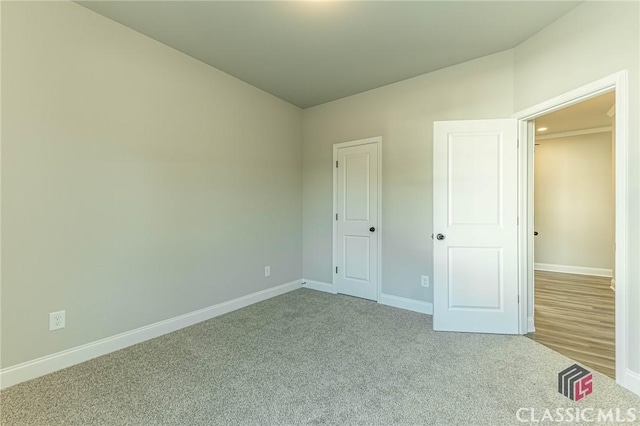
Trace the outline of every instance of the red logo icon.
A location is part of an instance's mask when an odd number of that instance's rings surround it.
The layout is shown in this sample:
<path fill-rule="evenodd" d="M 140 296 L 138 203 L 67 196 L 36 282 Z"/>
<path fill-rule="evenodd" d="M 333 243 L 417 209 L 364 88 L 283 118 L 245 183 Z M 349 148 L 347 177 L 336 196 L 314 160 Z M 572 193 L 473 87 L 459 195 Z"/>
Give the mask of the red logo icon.
<path fill-rule="evenodd" d="M 577 364 L 575 364 L 570 367 L 562 371 L 558 375 L 558 392 L 574 401 L 578 401 L 582 399 L 593 392 L 593 380 L 592 373 Z"/>

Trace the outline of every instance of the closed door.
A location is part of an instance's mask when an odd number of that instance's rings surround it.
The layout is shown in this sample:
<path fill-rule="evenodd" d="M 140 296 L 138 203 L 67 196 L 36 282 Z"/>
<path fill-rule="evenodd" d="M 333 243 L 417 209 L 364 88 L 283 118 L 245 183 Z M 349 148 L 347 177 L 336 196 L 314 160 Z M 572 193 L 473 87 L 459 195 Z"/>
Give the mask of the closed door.
<path fill-rule="evenodd" d="M 518 334 L 518 300 L 517 233 L 518 228 L 517 205 L 517 121 L 510 119 L 499 120 L 484 120 L 436 122 L 434 126 L 434 238 L 433 242 L 434 280 L 434 330 Z"/>
<path fill-rule="evenodd" d="M 378 293 L 378 199 L 378 142 L 337 148 L 336 178 L 336 207 L 335 276 L 334 283 L 336 292 L 377 301 Z"/>

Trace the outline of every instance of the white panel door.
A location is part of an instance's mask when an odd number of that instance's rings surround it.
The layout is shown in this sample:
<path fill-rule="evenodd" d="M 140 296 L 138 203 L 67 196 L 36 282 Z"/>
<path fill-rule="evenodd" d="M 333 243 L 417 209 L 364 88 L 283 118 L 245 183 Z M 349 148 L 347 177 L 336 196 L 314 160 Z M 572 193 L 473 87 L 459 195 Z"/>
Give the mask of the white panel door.
<path fill-rule="evenodd" d="M 515 334 L 519 332 L 517 241 L 517 190 L 517 119 L 498 120 L 449 121 L 434 123 L 434 313 L 433 322 L 435 330 L 449 331 Z"/>
<path fill-rule="evenodd" d="M 378 143 L 366 144 L 346 147 L 337 149 L 337 183 L 336 250 L 335 257 L 336 267 L 334 284 L 336 292 L 377 301 L 378 231 Z"/>

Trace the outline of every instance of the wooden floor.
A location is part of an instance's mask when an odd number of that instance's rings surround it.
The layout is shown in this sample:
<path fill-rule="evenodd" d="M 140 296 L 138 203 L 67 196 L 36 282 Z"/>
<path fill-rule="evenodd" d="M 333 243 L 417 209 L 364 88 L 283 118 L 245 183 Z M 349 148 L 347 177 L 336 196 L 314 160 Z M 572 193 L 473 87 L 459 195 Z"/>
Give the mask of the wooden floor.
<path fill-rule="evenodd" d="M 526 335 L 534 340 L 564 355 L 574 359 L 589 368 L 615 378 L 615 313 L 614 292 L 610 287 L 610 278 L 550 272 L 535 271 L 535 333 Z"/>

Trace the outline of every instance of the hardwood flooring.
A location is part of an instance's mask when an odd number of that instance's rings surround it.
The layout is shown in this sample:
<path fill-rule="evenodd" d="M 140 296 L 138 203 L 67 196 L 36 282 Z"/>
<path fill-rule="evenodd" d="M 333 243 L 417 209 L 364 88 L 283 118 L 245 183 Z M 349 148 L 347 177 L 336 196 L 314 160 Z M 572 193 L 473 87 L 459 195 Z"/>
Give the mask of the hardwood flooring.
<path fill-rule="evenodd" d="M 562 354 L 578 361 L 582 364 L 615 379 L 615 293 L 610 287 L 611 278 L 549 272 L 535 271 L 535 332 L 526 335 L 534 340 Z"/>

